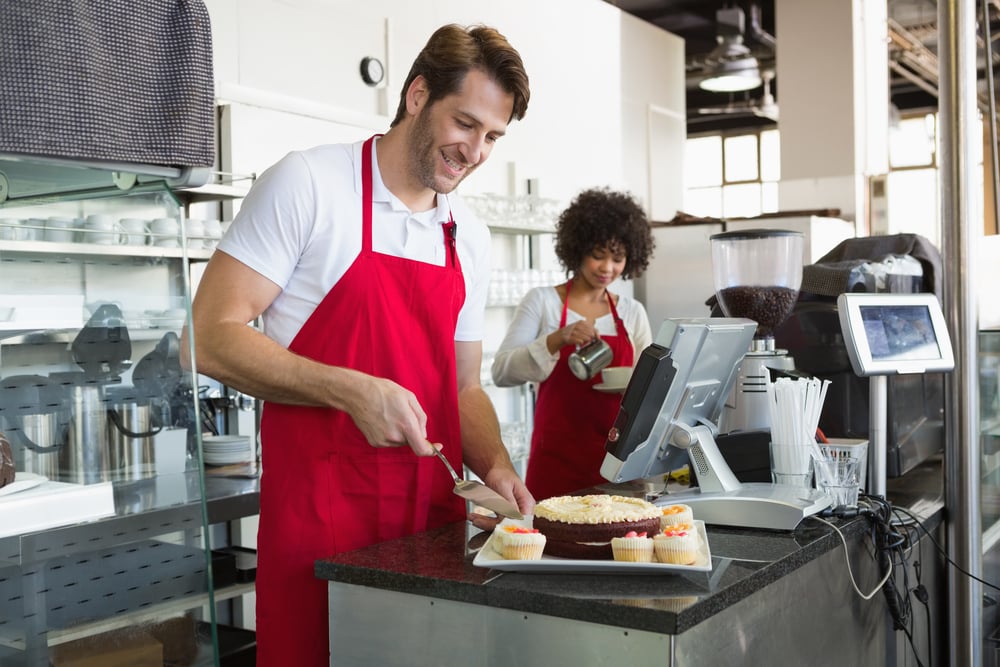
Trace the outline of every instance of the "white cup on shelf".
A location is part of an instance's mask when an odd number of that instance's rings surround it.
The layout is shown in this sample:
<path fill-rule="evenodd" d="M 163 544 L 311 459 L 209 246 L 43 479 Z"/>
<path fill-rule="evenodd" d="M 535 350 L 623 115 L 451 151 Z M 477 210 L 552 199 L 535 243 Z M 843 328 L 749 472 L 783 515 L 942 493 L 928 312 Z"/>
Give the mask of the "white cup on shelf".
<path fill-rule="evenodd" d="M 93 214 L 86 217 L 81 232 L 81 240 L 86 243 L 102 245 L 114 245 L 119 243 L 122 236 L 120 225 L 113 216 L 106 214 Z"/>
<path fill-rule="evenodd" d="M 69 243 L 74 242 L 76 221 L 73 217 L 53 216 L 48 218 L 45 225 L 44 236 L 44 241 L 59 243 Z"/>
<path fill-rule="evenodd" d="M 0 218 L 0 240 L 14 240 L 18 238 L 18 234 L 21 230 L 21 220 L 14 218 Z"/>
<path fill-rule="evenodd" d="M 19 231 L 17 238 L 21 240 L 43 240 L 47 220 L 39 218 L 30 218 L 22 221 L 22 227 Z"/>
<path fill-rule="evenodd" d="M 201 249 L 208 246 L 205 229 L 205 220 L 189 218 L 185 220 L 184 225 L 186 242 L 189 249 Z"/>
<path fill-rule="evenodd" d="M 180 228 L 178 220 L 174 218 L 158 218 L 151 221 L 147 227 L 149 233 L 150 245 L 167 248 L 175 248 L 180 247 Z"/>
<path fill-rule="evenodd" d="M 141 246 L 146 245 L 147 239 L 147 233 L 146 228 L 147 222 L 145 219 L 133 218 L 122 218 L 119 222 L 122 231 L 122 235 L 120 240 L 123 245 L 136 246 Z"/>
<path fill-rule="evenodd" d="M 209 219 L 204 221 L 205 248 L 210 249 L 214 249 L 217 245 L 222 236 L 223 232 L 222 224 L 219 220 Z"/>

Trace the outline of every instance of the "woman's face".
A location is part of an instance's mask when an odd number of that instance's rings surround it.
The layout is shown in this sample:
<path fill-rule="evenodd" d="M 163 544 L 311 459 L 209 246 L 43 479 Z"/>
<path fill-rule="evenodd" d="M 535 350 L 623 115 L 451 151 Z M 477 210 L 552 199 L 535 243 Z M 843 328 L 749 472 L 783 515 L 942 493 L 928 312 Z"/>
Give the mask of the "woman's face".
<path fill-rule="evenodd" d="M 606 287 L 620 276 L 625 268 L 627 260 L 624 249 L 616 245 L 597 247 L 584 256 L 579 272 L 581 278 L 596 289 L 602 289 Z"/>

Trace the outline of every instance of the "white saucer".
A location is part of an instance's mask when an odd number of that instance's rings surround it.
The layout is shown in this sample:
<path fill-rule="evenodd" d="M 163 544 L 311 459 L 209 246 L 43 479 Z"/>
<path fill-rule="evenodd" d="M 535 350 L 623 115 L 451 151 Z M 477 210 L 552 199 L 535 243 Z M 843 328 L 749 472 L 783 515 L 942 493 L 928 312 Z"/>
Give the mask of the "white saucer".
<path fill-rule="evenodd" d="M 627 384 L 623 385 L 611 385 L 604 383 L 599 383 L 593 386 L 593 388 L 598 391 L 604 393 L 621 393 L 625 391 L 627 387 Z"/>
<path fill-rule="evenodd" d="M 14 482 L 0 488 L 0 497 L 37 487 L 49 479 L 44 476 L 31 473 L 21 472 L 16 473 Z"/>

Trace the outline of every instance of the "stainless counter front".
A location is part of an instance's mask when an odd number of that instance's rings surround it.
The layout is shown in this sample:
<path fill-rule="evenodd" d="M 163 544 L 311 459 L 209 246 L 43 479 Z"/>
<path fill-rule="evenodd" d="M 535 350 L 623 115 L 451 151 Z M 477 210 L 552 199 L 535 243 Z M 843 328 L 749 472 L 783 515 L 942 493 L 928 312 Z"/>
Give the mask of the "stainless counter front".
<path fill-rule="evenodd" d="M 882 592 L 865 601 L 852 587 L 841 539 L 829 525 L 810 517 L 791 533 L 708 527 L 712 572 L 653 576 L 502 573 L 476 567 L 471 561 L 486 537 L 461 523 L 339 555 L 316 563 L 316 576 L 330 581 L 331 665 L 509 665 L 514 661 L 529 665 L 717 665 L 724 664 L 897 665 L 914 656 L 902 633 L 893 633 Z M 921 582 L 929 590 L 933 619 L 916 606 L 912 613 L 915 648 L 926 665 L 928 645 L 940 652 L 938 609 L 945 599 L 943 571 L 932 540 L 922 539 L 908 562 L 921 561 Z M 880 574 L 871 555 L 867 519 L 834 521 L 847 538 L 849 561 L 859 588 L 867 594 L 877 586 Z M 941 505 L 918 498 L 917 505 L 927 531 L 940 533 Z M 910 586 L 916 585 L 915 575 L 909 567 Z"/>

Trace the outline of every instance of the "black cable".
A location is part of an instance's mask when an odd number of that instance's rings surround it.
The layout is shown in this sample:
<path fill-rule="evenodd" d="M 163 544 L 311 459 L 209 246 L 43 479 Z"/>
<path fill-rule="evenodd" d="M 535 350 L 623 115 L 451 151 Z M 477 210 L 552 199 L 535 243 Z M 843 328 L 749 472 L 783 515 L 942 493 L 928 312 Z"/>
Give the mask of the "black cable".
<path fill-rule="evenodd" d="M 882 590 L 893 625 L 893 630 L 902 632 L 906 638 L 917 666 L 923 667 L 914 639 L 914 621 L 911 594 L 915 594 L 925 606 L 927 622 L 926 627 L 928 638 L 928 658 L 932 659 L 930 640 L 931 625 L 926 590 L 917 574 L 917 585 L 912 590 L 907 564 L 912 556 L 918 533 L 911 528 L 894 525 L 895 509 L 884 497 L 865 495 L 858 507 L 839 507 L 826 509 L 819 515 L 844 519 L 862 516 L 867 520 L 868 526 L 867 532 L 872 551 L 871 555 L 876 562 L 884 579 Z M 919 567 L 919 561 L 915 561 L 915 567 Z M 920 591 L 919 596 L 913 591 Z"/>
<path fill-rule="evenodd" d="M 902 512 L 914 520 L 919 527 L 935 546 L 946 562 L 953 566 L 957 570 L 966 576 L 987 586 L 995 590 L 1000 591 L 1000 587 L 990 582 L 980 578 L 968 572 L 948 557 L 947 553 L 928 530 L 922 524 L 919 518 L 909 511 L 903 508 L 896 508 L 896 510 Z"/>

